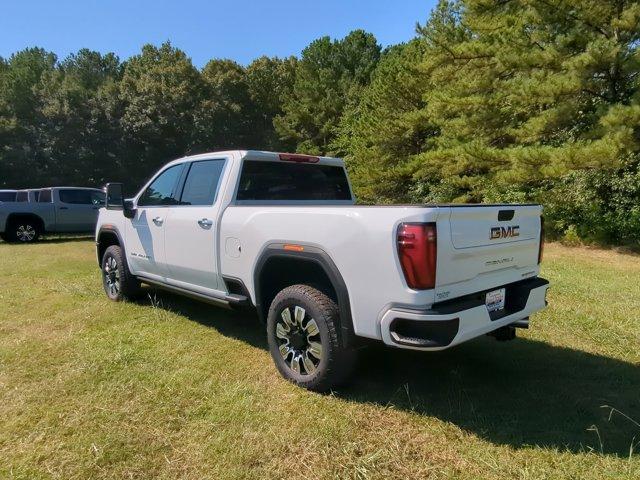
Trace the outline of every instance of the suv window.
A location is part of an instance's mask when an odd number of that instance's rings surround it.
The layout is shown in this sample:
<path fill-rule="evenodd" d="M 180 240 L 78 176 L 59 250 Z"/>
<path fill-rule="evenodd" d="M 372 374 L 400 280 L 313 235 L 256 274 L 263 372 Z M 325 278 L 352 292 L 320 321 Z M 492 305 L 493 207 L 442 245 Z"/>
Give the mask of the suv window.
<path fill-rule="evenodd" d="M 180 164 L 171 167 L 163 171 L 147 188 L 140 197 L 138 203 L 139 206 L 153 206 L 176 205 L 178 204 L 176 192 L 176 187 L 184 165 Z"/>
<path fill-rule="evenodd" d="M 89 205 L 93 204 L 93 191 L 89 190 L 75 189 L 63 189 L 59 191 L 59 197 L 61 202 L 69 204 L 78 204 Z"/>
<path fill-rule="evenodd" d="M 236 200 L 292 200 L 296 201 L 313 200 L 352 200 L 345 169 L 339 166 L 322 165 L 303 163 L 258 161 L 247 160 L 243 162 L 243 166 Z"/>
<path fill-rule="evenodd" d="M 212 205 L 215 201 L 221 176 L 225 161 L 222 159 L 201 161 L 192 163 L 187 176 L 180 201 L 180 205 Z"/>
<path fill-rule="evenodd" d="M 17 193 L 16 198 L 16 202 L 28 202 L 29 200 L 28 191 L 21 191 Z"/>
<path fill-rule="evenodd" d="M 50 189 L 44 189 L 40 191 L 40 194 L 38 198 L 38 203 L 50 203 L 52 200 L 52 193 Z"/>
<path fill-rule="evenodd" d="M 0 202 L 11 202 L 15 201 L 16 197 L 16 192 L 0 192 Z"/>

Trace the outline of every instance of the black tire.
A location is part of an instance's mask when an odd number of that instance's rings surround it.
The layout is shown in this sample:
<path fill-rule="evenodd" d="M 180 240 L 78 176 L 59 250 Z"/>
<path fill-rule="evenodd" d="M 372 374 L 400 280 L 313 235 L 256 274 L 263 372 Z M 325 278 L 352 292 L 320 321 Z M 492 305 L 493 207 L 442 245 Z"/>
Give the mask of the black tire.
<path fill-rule="evenodd" d="M 35 220 L 27 218 L 25 219 L 17 219 L 11 220 L 5 233 L 3 239 L 8 242 L 15 243 L 33 243 L 37 241 L 42 233 L 40 224 Z"/>
<path fill-rule="evenodd" d="M 106 249 L 102 259 L 102 273 L 103 287 L 108 298 L 113 301 L 131 300 L 137 297 L 140 292 L 140 283 L 138 279 L 130 273 L 121 247 L 117 245 L 112 245 Z"/>
<path fill-rule="evenodd" d="M 324 392 L 339 386 L 348 379 L 354 368 L 356 360 L 356 351 L 351 348 L 344 348 L 339 337 L 340 326 L 339 309 L 335 302 L 322 292 L 308 285 L 294 285 L 281 290 L 271 304 L 267 319 L 267 330 L 269 349 L 276 366 L 283 377 L 299 386 L 318 392 Z M 298 306 L 303 310 L 299 323 L 296 313 Z M 313 354 L 318 351 L 317 343 L 320 343 L 320 358 Z M 314 320 L 317 327 L 317 334 L 311 335 L 316 330 L 310 322 Z M 290 324 L 285 320 L 290 317 Z M 289 330 L 285 332 L 287 325 Z"/>

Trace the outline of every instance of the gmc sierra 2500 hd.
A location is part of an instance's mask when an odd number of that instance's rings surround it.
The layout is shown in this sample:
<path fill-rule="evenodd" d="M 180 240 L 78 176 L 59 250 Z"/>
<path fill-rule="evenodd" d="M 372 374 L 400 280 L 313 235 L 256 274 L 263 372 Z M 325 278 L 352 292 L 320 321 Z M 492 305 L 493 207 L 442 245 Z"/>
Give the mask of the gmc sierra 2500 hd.
<path fill-rule="evenodd" d="M 100 211 L 96 232 L 98 262 L 102 269 L 104 289 L 109 298 L 116 301 L 137 295 L 141 282 L 225 306 L 251 305 L 265 322 L 270 352 L 281 375 L 299 385 L 316 391 L 328 390 L 346 379 L 352 368 L 360 338 L 376 339 L 394 347 L 428 351 L 445 349 L 493 331 L 511 337 L 515 326 L 527 326 L 529 315 L 544 308 L 548 281 L 538 277 L 543 245 L 540 205 L 460 205 L 356 206 L 343 162 L 339 159 L 257 151 L 227 151 L 187 157 L 166 164 L 133 199 L 123 199 L 123 184 L 107 185 L 107 207 Z"/>

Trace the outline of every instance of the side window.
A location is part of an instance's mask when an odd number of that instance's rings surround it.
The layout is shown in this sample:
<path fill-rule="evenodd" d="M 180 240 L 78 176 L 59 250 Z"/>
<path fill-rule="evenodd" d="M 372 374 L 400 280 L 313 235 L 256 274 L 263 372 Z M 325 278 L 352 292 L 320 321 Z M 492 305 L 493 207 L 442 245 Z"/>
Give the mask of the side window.
<path fill-rule="evenodd" d="M 91 191 L 88 190 L 64 189 L 59 191 L 59 197 L 61 202 L 69 204 L 78 204 L 91 205 Z"/>
<path fill-rule="evenodd" d="M 29 200 L 27 191 L 21 191 L 17 193 L 16 198 L 16 202 L 28 202 Z"/>
<path fill-rule="evenodd" d="M 16 192 L 0 192 L 0 202 L 14 202 L 16 199 Z"/>
<path fill-rule="evenodd" d="M 222 159 L 201 161 L 192 163 L 184 185 L 180 203 L 182 205 L 198 205 L 203 206 L 212 205 L 215 201 L 225 161 Z"/>
<path fill-rule="evenodd" d="M 91 203 L 94 205 L 98 205 L 103 206 L 105 203 L 106 195 L 104 192 L 96 191 L 90 191 Z"/>
<path fill-rule="evenodd" d="M 179 164 L 171 167 L 162 172 L 147 188 L 140 197 L 138 202 L 138 206 L 154 206 L 177 205 L 176 187 L 183 168 L 183 164 Z"/>
<path fill-rule="evenodd" d="M 52 199 L 52 194 L 50 189 L 44 189 L 40 191 L 40 194 L 38 198 L 38 203 L 51 203 Z"/>

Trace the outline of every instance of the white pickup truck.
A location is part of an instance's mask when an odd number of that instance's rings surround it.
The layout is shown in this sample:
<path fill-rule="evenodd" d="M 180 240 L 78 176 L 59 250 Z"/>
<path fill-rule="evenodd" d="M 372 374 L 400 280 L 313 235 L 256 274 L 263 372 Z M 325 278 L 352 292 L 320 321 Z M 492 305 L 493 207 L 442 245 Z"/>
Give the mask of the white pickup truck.
<path fill-rule="evenodd" d="M 108 184 L 106 209 L 101 209 L 96 230 L 97 255 L 107 296 L 116 301 L 136 296 L 142 282 L 223 306 L 249 305 L 266 324 L 269 350 L 282 376 L 306 388 L 323 392 L 345 380 L 353 368 L 356 352 L 363 339 L 374 339 L 394 347 L 428 351 L 445 349 L 490 332 L 502 339 L 514 338 L 514 327 L 527 327 L 529 315 L 544 308 L 548 282 L 538 276 L 543 244 L 541 209 L 540 205 L 445 205 L 355 206 L 345 167 L 341 159 L 254 151 L 226 151 L 182 158 L 164 166 L 133 199 L 124 200 L 122 184 Z"/>
<path fill-rule="evenodd" d="M 16 192 L 13 201 L 0 202 L 0 236 L 4 241 L 27 243 L 37 241 L 40 235 L 47 233 L 68 233 L 93 232 L 97 220 L 99 208 L 103 206 L 105 201 L 105 193 L 98 189 L 78 187 L 54 187 L 50 188 L 22 190 Z"/>

